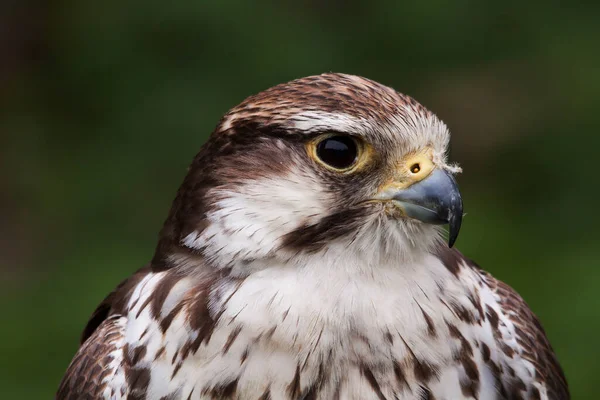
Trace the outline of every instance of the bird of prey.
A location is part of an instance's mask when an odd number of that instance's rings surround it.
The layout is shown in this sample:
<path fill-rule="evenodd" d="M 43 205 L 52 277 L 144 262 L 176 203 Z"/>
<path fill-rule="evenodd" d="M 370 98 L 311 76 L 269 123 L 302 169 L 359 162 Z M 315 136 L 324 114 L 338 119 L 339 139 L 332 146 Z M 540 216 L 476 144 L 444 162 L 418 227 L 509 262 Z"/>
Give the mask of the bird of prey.
<path fill-rule="evenodd" d="M 101 302 L 84 329 L 81 345 L 64 376 L 57 393 L 58 400 L 93 399 L 238 399 L 245 400 L 314 399 L 387 400 L 421 399 L 569 399 L 566 380 L 544 331 L 535 315 L 513 289 L 491 276 L 452 247 L 458 235 L 463 214 L 462 201 L 454 176 L 460 169 L 446 160 L 450 134 L 444 123 L 415 100 L 381 84 L 358 76 L 329 73 L 284 83 L 250 97 L 225 114 L 192 163 L 172 205 L 150 264 L 131 275 Z M 449 244 L 444 243 L 442 224 L 448 224 Z"/>

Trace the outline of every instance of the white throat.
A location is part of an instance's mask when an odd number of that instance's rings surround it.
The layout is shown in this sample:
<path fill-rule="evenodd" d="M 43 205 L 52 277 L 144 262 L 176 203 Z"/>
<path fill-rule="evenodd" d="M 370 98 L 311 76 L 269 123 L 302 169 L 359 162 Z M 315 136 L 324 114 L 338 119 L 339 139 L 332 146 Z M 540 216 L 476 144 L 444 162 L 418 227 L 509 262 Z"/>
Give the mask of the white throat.
<path fill-rule="evenodd" d="M 207 197 L 215 199 L 212 209 L 207 215 L 208 224 L 204 230 L 192 232 L 183 239 L 181 244 L 189 248 L 201 251 L 211 264 L 219 268 L 231 268 L 234 275 L 246 276 L 254 271 L 268 268 L 272 265 L 289 264 L 301 269 L 309 265 L 327 264 L 331 269 L 342 265 L 349 270 L 362 271 L 376 270 L 380 265 L 412 263 L 422 259 L 440 240 L 440 231 L 438 227 L 411 220 L 393 220 L 381 213 L 374 213 L 366 218 L 358 230 L 331 242 L 318 252 L 306 252 L 282 248 L 285 235 L 301 227 L 317 223 L 322 218 L 330 214 L 330 209 L 335 202 L 333 193 L 327 190 L 312 170 L 303 168 L 298 161 L 296 169 L 285 174 L 261 177 L 230 187 L 219 187 L 211 190 Z"/>

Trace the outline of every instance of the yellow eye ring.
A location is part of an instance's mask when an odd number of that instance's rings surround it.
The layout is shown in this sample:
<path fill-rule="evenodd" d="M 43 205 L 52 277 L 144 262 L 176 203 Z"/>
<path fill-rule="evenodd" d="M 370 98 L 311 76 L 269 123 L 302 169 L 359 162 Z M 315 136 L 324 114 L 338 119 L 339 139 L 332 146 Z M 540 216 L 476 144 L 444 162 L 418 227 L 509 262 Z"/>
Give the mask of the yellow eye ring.
<path fill-rule="evenodd" d="M 367 146 L 364 142 L 352 136 L 340 134 L 325 134 L 307 143 L 307 148 L 309 156 L 319 164 L 334 172 L 347 173 L 353 172 L 365 163 L 365 155 Z"/>

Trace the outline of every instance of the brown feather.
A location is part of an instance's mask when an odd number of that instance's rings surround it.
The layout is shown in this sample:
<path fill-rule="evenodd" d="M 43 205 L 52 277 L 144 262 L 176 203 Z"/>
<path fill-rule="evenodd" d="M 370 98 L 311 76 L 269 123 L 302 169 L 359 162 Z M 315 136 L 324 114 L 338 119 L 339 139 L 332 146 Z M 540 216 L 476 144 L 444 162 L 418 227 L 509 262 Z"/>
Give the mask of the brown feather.
<path fill-rule="evenodd" d="M 456 248 L 450 249 L 445 246 L 438 246 L 437 255 L 444 264 L 454 275 L 459 276 L 461 268 L 468 267 L 476 270 L 481 276 L 484 283 L 499 296 L 503 314 L 513 322 L 518 343 L 522 349 L 521 357 L 531 362 L 535 367 L 535 378 L 538 382 L 542 382 L 547 386 L 549 399 L 566 400 L 570 398 L 567 381 L 553 349 L 539 320 L 519 294 L 507 284 L 495 278 L 481 268 L 474 262 L 463 255 Z M 492 329 L 498 329 L 499 317 L 493 309 L 489 308 L 487 312 L 487 317 L 492 325 Z M 515 386 L 510 382 L 506 382 L 506 387 Z M 489 354 L 489 349 L 483 354 Z M 498 345 L 502 349 L 502 342 Z M 510 348 L 505 351 L 512 351 Z"/>
<path fill-rule="evenodd" d="M 105 378 L 115 372 L 109 365 L 113 359 L 111 353 L 117 349 L 117 344 L 124 334 L 124 330 L 120 322 L 120 316 L 115 315 L 103 321 L 79 349 L 66 372 L 61 382 L 56 396 L 56 400 L 68 400 L 97 399 L 102 398 L 102 393 L 106 387 Z"/>
<path fill-rule="evenodd" d="M 514 323 L 518 342 L 523 349 L 521 356 L 532 363 L 536 369 L 535 379 L 546 384 L 549 398 L 565 400 L 570 398 L 566 378 L 546 334 L 537 317 L 531 310 L 527 304 L 516 291 L 506 284 L 496 279 L 487 273 L 482 271 L 487 283 L 498 295 L 501 299 L 501 307 Z"/>

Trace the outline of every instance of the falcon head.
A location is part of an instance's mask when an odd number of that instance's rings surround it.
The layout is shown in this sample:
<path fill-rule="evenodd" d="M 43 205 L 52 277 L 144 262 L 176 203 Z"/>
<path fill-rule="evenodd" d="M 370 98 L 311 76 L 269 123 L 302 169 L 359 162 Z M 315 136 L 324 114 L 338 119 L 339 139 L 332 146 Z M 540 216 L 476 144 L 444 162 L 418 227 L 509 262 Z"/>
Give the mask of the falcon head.
<path fill-rule="evenodd" d="M 243 274 L 268 262 L 295 261 L 316 253 L 336 255 L 351 253 L 369 263 L 376 262 L 382 257 L 409 259 L 430 251 L 441 239 L 440 225 L 449 223 L 449 246 L 456 240 L 462 220 L 462 201 L 453 174 L 460 170 L 446 162 L 449 133 L 444 123 L 413 99 L 379 83 L 357 76 L 330 73 L 300 79 L 274 87 L 248 98 L 226 114 L 194 160 L 182 185 L 163 229 L 154 260 L 155 265 L 186 263 L 198 256 L 219 268 L 231 268 Z"/>

